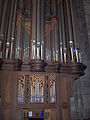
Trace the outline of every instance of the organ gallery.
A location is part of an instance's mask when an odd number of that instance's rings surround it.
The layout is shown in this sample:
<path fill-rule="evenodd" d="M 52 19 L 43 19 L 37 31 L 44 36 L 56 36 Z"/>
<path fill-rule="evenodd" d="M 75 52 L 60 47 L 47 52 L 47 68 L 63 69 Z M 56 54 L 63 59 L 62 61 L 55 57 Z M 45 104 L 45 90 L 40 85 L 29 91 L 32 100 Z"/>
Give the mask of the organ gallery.
<path fill-rule="evenodd" d="M 71 104 L 70 99 L 73 94 L 73 87 L 74 81 L 84 74 L 84 71 L 87 67 L 82 63 L 81 58 L 80 46 L 77 42 L 78 38 L 76 35 L 76 24 L 72 0 L 4 0 L 1 1 L 0 22 L 0 108 L 0 120 L 59 120 L 71 120 Z"/>

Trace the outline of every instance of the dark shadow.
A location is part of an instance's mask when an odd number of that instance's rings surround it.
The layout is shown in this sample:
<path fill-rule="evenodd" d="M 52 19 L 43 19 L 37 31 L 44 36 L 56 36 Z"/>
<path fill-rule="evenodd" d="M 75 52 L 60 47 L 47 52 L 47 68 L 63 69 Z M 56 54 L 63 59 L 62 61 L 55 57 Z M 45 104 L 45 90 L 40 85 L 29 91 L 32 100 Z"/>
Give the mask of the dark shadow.
<path fill-rule="evenodd" d="M 44 118 L 30 118 L 27 120 L 44 120 Z"/>

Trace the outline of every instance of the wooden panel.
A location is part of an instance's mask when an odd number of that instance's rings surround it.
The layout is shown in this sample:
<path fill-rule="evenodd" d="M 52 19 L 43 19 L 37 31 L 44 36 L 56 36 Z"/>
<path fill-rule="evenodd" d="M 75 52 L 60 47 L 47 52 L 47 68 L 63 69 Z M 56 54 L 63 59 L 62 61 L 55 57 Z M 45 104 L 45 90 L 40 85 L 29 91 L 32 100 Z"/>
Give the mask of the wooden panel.
<path fill-rule="evenodd" d="M 10 120 L 10 109 L 5 109 L 3 115 L 4 113 L 4 120 Z"/>
<path fill-rule="evenodd" d="M 56 109 L 51 109 L 51 119 L 49 120 L 57 120 L 57 118 Z"/>
<path fill-rule="evenodd" d="M 12 84 L 11 80 L 11 76 L 9 75 L 5 75 L 4 80 L 4 102 L 6 103 L 10 103 L 11 101 L 11 90 L 12 92 L 11 88 L 11 84 Z M 10 74 L 10 73 L 9 72 L 9 74 Z"/>

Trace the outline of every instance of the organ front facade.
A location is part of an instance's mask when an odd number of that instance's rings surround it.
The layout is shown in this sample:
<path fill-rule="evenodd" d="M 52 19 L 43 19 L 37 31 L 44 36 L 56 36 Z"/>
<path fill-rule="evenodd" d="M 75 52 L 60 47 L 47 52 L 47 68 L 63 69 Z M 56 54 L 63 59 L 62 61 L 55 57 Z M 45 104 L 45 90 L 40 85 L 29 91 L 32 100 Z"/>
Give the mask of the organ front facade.
<path fill-rule="evenodd" d="M 80 47 L 78 43 L 77 31 L 76 26 L 76 22 L 74 13 L 72 0 L 5 0 L 1 1 L 0 16 L 0 108 L 1 106 L 0 113 L 0 120 L 59 120 L 71 120 L 71 111 L 70 98 L 73 94 L 73 87 L 74 81 L 84 74 L 86 67 L 81 61 L 81 56 Z"/>

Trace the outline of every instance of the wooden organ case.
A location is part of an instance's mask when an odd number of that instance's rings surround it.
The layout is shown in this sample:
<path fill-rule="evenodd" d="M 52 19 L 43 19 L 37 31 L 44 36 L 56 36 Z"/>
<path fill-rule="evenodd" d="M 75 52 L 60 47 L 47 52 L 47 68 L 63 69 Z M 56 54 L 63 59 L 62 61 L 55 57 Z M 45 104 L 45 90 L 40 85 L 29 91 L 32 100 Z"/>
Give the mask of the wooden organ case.
<path fill-rule="evenodd" d="M 71 111 L 70 98 L 73 94 L 73 87 L 74 81 L 84 74 L 84 70 L 87 69 L 85 65 L 81 63 L 81 58 L 79 46 L 76 44 L 76 40 L 74 39 L 75 31 L 72 25 L 76 23 L 73 20 L 73 12 L 72 5 L 73 5 L 71 0 L 15 0 L 11 1 L 5 0 L 3 11 L 4 16 L 2 16 L 2 21 L 3 21 L 0 25 L 0 84 L 0 120 L 32 120 L 30 119 L 39 120 L 71 120 Z M 7 9 L 7 19 L 5 16 L 5 12 Z"/>

